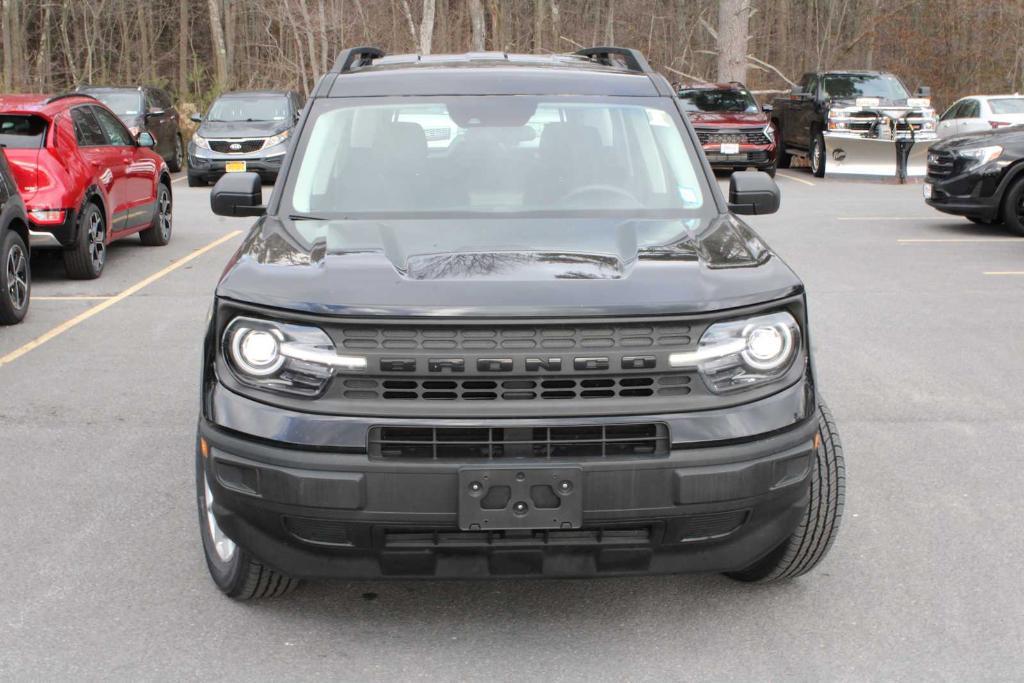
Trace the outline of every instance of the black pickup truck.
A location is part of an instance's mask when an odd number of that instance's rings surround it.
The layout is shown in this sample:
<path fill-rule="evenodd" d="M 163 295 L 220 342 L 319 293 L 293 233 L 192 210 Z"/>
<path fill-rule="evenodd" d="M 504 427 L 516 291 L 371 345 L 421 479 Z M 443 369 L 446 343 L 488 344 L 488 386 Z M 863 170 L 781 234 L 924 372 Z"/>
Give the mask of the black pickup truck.
<path fill-rule="evenodd" d="M 788 168 L 793 155 L 807 157 L 814 176 L 823 177 L 828 166 L 829 172 L 866 175 L 894 175 L 896 171 L 896 155 L 890 143 L 905 138 L 920 142 L 935 139 L 936 117 L 928 99 L 929 88 L 919 87 L 913 97 L 896 75 L 872 71 L 828 71 L 807 73 L 790 93 L 778 97 L 773 101 L 772 117 L 775 139 L 779 141 L 777 164 L 778 168 Z M 910 163 L 923 175 L 925 171 L 923 156 L 916 165 L 913 158 Z M 918 145 L 918 150 L 922 155 L 928 145 Z"/>

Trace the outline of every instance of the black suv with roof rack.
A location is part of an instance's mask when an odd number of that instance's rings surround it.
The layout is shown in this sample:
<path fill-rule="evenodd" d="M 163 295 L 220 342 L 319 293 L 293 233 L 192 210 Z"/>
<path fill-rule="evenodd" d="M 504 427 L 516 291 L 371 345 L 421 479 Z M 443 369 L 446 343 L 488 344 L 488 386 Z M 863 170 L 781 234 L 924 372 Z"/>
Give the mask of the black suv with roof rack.
<path fill-rule="evenodd" d="M 602 46 L 567 55 L 392 56 L 373 48 L 347 49 L 319 82 L 298 123 L 276 189 L 265 206 L 257 174 L 227 174 L 210 193 L 216 214 L 259 217 L 219 282 L 205 340 L 196 454 L 197 501 L 202 542 L 211 576 L 222 591 L 238 599 L 282 594 L 304 578 L 578 576 L 716 571 L 750 582 L 802 575 L 820 561 L 836 535 L 843 505 L 845 467 L 835 426 L 817 391 L 810 354 L 806 298 L 801 281 L 736 214 L 771 214 L 780 204 L 775 181 L 759 171 L 733 174 L 727 203 L 669 84 L 634 50 Z M 449 129 L 429 139 L 425 130 Z"/>

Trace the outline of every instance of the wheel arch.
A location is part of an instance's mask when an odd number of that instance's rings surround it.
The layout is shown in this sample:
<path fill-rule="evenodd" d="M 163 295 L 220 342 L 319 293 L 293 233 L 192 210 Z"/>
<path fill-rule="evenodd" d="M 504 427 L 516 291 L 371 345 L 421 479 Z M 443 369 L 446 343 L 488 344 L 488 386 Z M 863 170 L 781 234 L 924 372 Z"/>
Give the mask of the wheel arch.
<path fill-rule="evenodd" d="M 1008 194 L 1013 186 L 1024 179 L 1024 158 L 1015 162 L 1004 171 L 1004 176 L 996 190 L 998 197 L 996 215 L 1001 217 L 1004 211 Z"/>
<path fill-rule="evenodd" d="M 21 237 L 26 247 L 31 250 L 29 230 L 27 222 L 20 216 L 16 215 L 11 219 L 6 226 L 6 230 L 13 232 Z"/>

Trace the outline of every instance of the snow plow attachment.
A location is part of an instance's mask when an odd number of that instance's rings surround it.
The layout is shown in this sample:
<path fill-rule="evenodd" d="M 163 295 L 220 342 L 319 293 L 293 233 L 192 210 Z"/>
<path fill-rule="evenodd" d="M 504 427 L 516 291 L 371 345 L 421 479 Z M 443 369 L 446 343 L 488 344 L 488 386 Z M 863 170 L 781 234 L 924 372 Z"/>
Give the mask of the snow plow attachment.
<path fill-rule="evenodd" d="M 857 135 L 833 134 L 824 134 L 826 153 L 826 175 L 856 175 L 902 179 L 925 176 L 927 171 L 927 148 L 935 138 L 911 140 L 907 138 L 898 140 L 861 137 Z M 907 154 L 904 165 L 901 161 L 902 154 Z"/>
<path fill-rule="evenodd" d="M 928 146 L 937 139 L 935 114 L 927 100 L 911 100 L 908 107 L 878 107 L 877 100 L 865 98 L 858 100 L 857 105 L 830 111 L 828 119 L 829 130 L 823 134 L 826 158 L 825 169 L 826 175 L 853 175 L 898 179 L 901 183 L 907 179 L 926 175 Z"/>

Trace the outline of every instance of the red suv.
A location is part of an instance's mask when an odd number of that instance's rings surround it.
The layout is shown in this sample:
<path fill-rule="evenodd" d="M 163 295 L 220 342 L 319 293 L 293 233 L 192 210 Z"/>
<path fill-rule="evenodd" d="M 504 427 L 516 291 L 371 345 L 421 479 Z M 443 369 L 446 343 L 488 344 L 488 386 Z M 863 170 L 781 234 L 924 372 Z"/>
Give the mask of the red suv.
<path fill-rule="evenodd" d="M 696 131 L 709 162 L 715 169 L 742 170 L 748 168 L 764 171 L 774 177 L 776 169 L 776 143 L 769 119 L 770 106 L 759 107 L 753 96 L 742 83 L 726 83 L 686 85 L 678 91 L 680 102 Z"/>
<path fill-rule="evenodd" d="M 97 100 L 84 94 L 50 96 L 32 95 L 0 95 L 0 139 L 28 212 L 31 248 L 50 247 L 62 249 L 67 275 L 77 279 L 92 279 L 100 276 L 106 260 L 107 244 L 138 232 L 145 245 L 162 246 L 169 242 L 172 226 L 172 201 L 170 175 L 163 159 L 153 151 L 154 139 L 144 131 L 136 140 L 116 115 Z"/>

